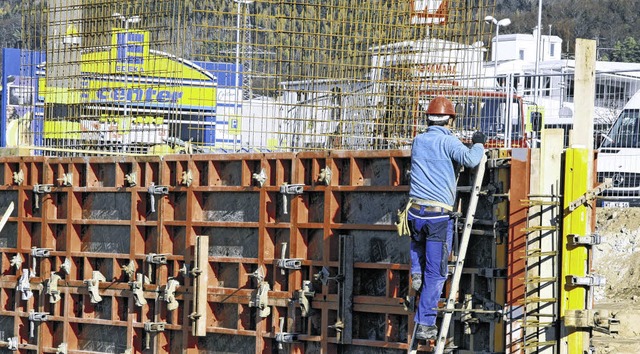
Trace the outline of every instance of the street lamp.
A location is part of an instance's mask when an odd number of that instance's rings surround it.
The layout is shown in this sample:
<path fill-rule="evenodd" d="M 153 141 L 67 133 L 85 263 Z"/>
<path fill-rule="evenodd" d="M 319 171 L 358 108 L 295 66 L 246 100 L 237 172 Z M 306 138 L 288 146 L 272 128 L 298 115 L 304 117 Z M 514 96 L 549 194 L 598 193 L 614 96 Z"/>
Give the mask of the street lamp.
<path fill-rule="evenodd" d="M 511 24 L 511 20 L 508 18 L 506 18 L 499 20 L 490 15 L 485 17 L 484 21 L 488 24 L 493 23 L 496 27 L 495 46 L 493 50 L 494 62 L 494 75 L 497 81 L 497 70 L 498 54 L 499 32 L 499 28 L 502 26 L 507 26 Z"/>

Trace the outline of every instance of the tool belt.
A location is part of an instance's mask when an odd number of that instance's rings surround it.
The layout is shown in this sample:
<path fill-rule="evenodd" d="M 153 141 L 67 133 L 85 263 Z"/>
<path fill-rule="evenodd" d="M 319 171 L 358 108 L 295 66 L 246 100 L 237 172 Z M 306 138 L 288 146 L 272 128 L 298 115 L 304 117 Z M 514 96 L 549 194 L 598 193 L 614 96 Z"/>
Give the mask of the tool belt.
<path fill-rule="evenodd" d="M 399 236 L 411 236 L 411 232 L 408 220 L 408 212 L 410 208 L 417 210 L 422 210 L 430 212 L 444 212 L 448 213 L 452 212 L 453 208 L 447 204 L 431 200 L 425 200 L 411 197 L 405 207 L 397 212 L 398 219 L 395 224 Z"/>

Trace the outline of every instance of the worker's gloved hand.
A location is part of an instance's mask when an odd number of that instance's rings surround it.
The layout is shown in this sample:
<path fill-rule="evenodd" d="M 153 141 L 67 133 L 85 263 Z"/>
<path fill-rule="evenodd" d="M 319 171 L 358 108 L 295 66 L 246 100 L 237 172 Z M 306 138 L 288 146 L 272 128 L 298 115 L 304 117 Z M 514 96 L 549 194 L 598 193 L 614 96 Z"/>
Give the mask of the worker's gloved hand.
<path fill-rule="evenodd" d="M 477 143 L 481 144 L 485 144 L 486 140 L 486 138 L 485 134 L 480 131 L 476 131 L 473 135 L 472 137 L 472 141 L 475 145 Z"/>

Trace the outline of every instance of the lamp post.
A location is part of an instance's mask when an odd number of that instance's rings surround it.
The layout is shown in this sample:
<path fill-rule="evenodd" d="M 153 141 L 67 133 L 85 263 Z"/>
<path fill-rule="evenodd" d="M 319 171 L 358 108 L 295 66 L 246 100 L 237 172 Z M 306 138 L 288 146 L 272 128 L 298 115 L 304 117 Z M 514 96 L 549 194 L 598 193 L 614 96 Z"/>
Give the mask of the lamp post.
<path fill-rule="evenodd" d="M 495 46 L 493 50 L 494 62 L 494 75 L 497 81 L 497 69 L 498 55 L 499 33 L 499 28 L 502 26 L 507 26 L 511 24 L 511 20 L 509 18 L 505 18 L 500 20 L 498 20 L 492 16 L 485 16 L 485 22 L 489 24 L 493 23 L 496 27 Z"/>

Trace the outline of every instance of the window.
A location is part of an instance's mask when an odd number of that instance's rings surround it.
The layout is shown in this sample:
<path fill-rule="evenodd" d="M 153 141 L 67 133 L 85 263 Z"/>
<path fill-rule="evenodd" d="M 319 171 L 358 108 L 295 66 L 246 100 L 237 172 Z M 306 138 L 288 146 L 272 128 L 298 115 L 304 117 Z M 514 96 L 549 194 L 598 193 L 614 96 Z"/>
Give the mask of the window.
<path fill-rule="evenodd" d="M 551 43 L 550 46 L 550 56 L 553 57 L 555 56 L 555 43 Z"/>
<path fill-rule="evenodd" d="M 524 49 L 520 49 L 519 52 L 519 58 L 520 60 L 524 60 L 525 59 L 524 54 L 525 56 L 525 52 Z"/>

